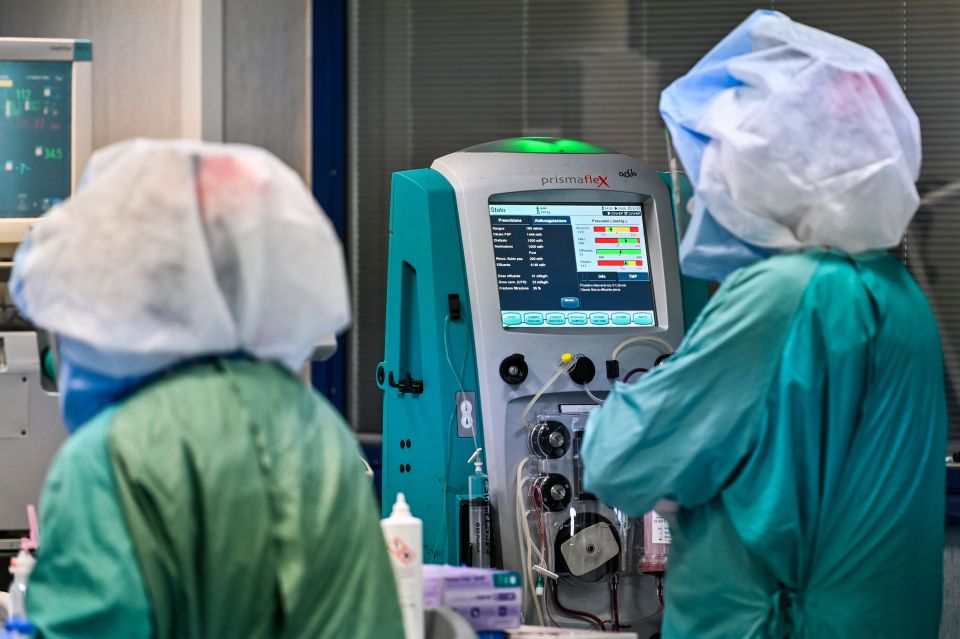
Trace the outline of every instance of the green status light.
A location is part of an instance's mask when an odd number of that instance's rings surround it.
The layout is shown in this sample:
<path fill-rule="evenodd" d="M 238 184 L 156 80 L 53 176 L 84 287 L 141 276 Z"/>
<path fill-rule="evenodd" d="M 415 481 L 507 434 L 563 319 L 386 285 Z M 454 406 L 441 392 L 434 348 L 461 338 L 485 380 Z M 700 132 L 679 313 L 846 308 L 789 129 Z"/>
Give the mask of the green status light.
<path fill-rule="evenodd" d="M 467 152 L 533 153 L 599 154 L 609 154 L 617 152 L 585 142 L 575 140 L 543 137 L 527 137 L 525 138 L 514 138 L 499 140 L 478 145 L 463 150 Z"/>

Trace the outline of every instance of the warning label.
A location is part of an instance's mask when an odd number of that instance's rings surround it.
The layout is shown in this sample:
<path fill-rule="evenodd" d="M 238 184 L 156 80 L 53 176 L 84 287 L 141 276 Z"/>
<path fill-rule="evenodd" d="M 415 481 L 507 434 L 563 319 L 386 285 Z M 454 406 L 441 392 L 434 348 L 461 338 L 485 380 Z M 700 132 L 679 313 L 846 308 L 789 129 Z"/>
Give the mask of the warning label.
<path fill-rule="evenodd" d="M 398 561 L 404 565 L 410 565 L 415 559 L 415 553 L 400 537 L 393 537 L 388 544 L 388 552 Z"/>

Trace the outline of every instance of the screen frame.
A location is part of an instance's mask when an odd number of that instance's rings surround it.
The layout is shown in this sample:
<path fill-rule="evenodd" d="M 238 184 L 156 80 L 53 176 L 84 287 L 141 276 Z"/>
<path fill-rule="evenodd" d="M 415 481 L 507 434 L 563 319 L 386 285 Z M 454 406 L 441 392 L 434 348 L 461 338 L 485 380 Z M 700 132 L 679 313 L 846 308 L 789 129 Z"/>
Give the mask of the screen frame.
<path fill-rule="evenodd" d="M 653 195 L 637 192 L 581 189 L 538 189 L 490 194 L 487 199 L 488 232 L 492 246 L 493 238 L 489 207 L 498 204 L 524 204 L 614 205 L 618 204 L 640 206 L 646 252 L 651 293 L 651 301 L 654 320 L 652 325 L 616 325 L 594 326 L 589 324 L 581 326 L 503 326 L 502 321 L 499 285 L 495 276 L 497 307 L 501 330 L 509 333 L 552 334 L 616 334 L 620 332 L 629 332 L 633 334 L 661 326 L 658 301 L 661 284 L 655 272 L 662 268 L 659 264 L 663 254 L 658 244 L 654 252 L 651 246 L 651 229 L 658 234 L 659 228 L 656 219 L 656 205 Z M 652 263 L 655 254 L 659 265 Z M 628 312 L 648 312 L 640 309 Z"/>
<path fill-rule="evenodd" d="M 90 57 L 80 57 L 77 47 L 87 41 L 58 39 L 0 38 L 0 59 L 7 61 L 72 61 L 71 169 L 71 195 L 76 192 L 78 182 L 92 151 L 92 61 Z M 7 268 L 13 264 L 5 254 L 9 249 L 23 241 L 30 227 L 42 217 L 0 218 L 0 268 Z"/>

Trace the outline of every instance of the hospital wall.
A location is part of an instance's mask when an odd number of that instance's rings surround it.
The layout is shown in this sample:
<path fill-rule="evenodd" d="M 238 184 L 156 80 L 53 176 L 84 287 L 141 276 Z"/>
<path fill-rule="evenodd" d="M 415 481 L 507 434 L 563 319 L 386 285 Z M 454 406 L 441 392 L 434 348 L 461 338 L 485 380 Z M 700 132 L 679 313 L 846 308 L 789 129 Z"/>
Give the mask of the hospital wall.
<path fill-rule="evenodd" d="M 177 136 L 180 125 L 180 31 L 180 0 L 153 1 L 132 3 L 124 0 L 80 0 L 72 2 L 53 0 L 4 0 L 0 5 L 0 37 L 48 37 L 87 38 L 93 40 L 95 61 L 93 80 L 93 142 L 96 148 L 131 136 L 165 137 Z"/>
<path fill-rule="evenodd" d="M 95 149 L 131 137 L 182 138 L 186 129 L 181 109 L 184 88 L 181 71 L 183 10 L 199 0 L 5 0 L 0 3 L 0 36 L 85 38 L 93 41 L 93 143 Z M 255 144 L 270 149 L 308 180 L 310 176 L 310 0 L 266 2 L 259 0 L 222 0 L 222 128 L 224 141 Z"/>

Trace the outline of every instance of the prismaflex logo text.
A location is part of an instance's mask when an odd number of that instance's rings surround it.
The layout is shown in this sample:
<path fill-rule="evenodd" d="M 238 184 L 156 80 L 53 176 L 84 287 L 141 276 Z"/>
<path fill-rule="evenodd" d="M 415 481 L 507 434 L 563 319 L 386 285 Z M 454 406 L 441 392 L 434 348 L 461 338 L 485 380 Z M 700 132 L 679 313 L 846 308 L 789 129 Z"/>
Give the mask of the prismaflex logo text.
<path fill-rule="evenodd" d="M 542 182 L 542 186 L 553 184 L 593 184 L 597 188 L 605 187 L 610 188 L 607 180 L 607 176 L 595 176 L 588 174 L 583 176 L 563 176 L 541 177 Z"/>

